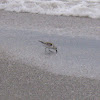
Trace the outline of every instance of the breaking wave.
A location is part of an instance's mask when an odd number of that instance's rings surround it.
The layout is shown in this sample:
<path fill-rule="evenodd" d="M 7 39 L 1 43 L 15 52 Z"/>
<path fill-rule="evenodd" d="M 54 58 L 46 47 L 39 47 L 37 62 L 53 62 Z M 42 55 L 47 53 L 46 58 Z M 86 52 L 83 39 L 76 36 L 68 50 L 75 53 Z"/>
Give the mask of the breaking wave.
<path fill-rule="evenodd" d="M 35 13 L 40 14 L 56 15 L 71 16 L 87 17 L 94 18 L 100 18 L 100 0 L 61 0 L 63 1 L 59 0 L 0 0 L 0 9 L 2 9 L 8 11 L 23 12 Z"/>

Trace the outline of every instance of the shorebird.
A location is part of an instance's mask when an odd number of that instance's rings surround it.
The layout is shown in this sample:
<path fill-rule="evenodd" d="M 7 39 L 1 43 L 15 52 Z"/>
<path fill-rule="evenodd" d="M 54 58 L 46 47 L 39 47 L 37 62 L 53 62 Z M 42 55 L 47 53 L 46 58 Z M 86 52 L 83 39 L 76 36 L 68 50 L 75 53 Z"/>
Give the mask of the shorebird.
<path fill-rule="evenodd" d="M 41 42 L 45 47 L 45 52 L 48 47 L 49 51 L 51 50 L 49 49 L 54 49 L 56 52 L 57 54 L 57 47 L 52 43 L 48 42 L 38 41 Z"/>

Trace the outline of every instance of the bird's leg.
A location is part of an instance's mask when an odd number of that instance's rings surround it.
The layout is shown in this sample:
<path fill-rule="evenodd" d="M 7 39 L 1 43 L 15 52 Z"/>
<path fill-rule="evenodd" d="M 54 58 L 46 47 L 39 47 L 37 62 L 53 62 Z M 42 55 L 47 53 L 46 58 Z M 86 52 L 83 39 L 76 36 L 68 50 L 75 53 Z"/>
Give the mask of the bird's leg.
<path fill-rule="evenodd" d="M 50 48 L 49 51 L 51 52 Z"/>
<path fill-rule="evenodd" d="M 47 50 L 47 48 L 45 48 L 45 53 Z"/>
<path fill-rule="evenodd" d="M 51 48 L 50 50 L 49 48 L 49 52 L 52 52 Z"/>

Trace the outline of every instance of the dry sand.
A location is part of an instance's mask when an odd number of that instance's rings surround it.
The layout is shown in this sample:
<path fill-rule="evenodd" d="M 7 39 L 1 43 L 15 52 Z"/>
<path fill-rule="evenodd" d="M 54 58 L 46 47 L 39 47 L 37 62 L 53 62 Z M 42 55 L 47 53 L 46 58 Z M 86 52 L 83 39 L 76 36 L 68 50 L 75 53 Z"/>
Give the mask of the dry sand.
<path fill-rule="evenodd" d="M 0 45 L 0 100 L 100 100 L 100 80 L 94 79 L 85 78 L 81 77 L 78 78 L 76 77 L 52 74 L 52 73 L 41 70 L 34 66 L 34 67 L 29 66 L 25 64 L 20 61 L 15 60 L 11 60 L 14 59 L 9 55 L 6 52 L 6 50 L 3 50 Z M 0 11 L 0 28 L 2 28 L 6 30 L 8 28 L 15 29 L 24 29 L 26 24 L 28 30 L 32 28 L 32 23 L 27 25 L 27 19 L 24 26 L 22 22 L 30 15 L 26 15 L 24 13 L 16 14 L 18 13 Z M 86 21 L 89 20 L 89 21 L 92 20 L 97 25 L 93 26 L 95 27 L 99 25 L 98 21 L 93 20 L 91 19 L 87 19 L 86 17 Z M 24 20 L 22 20 L 18 22 L 18 19 L 23 18 L 21 17 L 25 16 Z M 33 15 L 29 17 L 36 16 L 38 16 L 34 14 L 30 14 Z M 44 17 L 46 16 L 38 15 Z M 78 20 L 77 17 L 76 19 Z M 84 22 L 85 18 L 83 21 Z M 51 17 L 50 15 L 49 17 Z M 20 23 L 20 27 L 19 25 Z M 69 18 L 70 20 L 70 17 Z M 97 21 L 97 24 L 96 23 Z M 97 33 L 98 35 L 98 32 Z"/>

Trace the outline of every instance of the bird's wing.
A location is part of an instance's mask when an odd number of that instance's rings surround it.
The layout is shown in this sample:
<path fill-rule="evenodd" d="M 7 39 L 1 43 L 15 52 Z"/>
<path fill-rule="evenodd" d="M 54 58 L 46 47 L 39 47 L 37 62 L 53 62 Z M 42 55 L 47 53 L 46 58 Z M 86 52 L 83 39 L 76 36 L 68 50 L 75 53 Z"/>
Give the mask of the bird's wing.
<path fill-rule="evenodd" d="M 52 46 L 52 43 L 46 42 L 47 45 Z"/>

